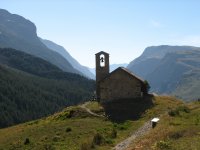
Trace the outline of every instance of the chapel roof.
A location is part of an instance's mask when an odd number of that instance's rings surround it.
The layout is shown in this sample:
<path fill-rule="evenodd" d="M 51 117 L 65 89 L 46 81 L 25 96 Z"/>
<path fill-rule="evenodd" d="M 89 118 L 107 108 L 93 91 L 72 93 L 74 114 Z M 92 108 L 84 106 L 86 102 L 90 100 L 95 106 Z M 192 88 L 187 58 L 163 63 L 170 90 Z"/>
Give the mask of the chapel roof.
<path fill-rule="evenodd" d="M 106 79 L 116 72 L 120 70 L 124 71 L 125 72 L 134 78 L 135 78 L 141 82 L 142 83 L 144 83 L 144 80 L 139 77 L 135 75 L 127 69 L 123 67 L 119 67 L 110 73 L 103 79 L 101 81 Z"/>
<path fill-rule="evenodd" d="M 109 55 L 110 54 L 103 51 L 101 51 L 95 54 L 96 55 L 101 54 L 105 54 Z"/>

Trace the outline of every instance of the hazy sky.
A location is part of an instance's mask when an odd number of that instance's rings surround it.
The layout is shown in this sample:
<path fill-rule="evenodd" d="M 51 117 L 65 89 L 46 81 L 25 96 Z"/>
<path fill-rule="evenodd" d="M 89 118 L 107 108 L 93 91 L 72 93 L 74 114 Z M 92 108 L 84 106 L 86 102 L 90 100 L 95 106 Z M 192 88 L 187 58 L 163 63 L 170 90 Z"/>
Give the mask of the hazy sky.
<path fill-rule="evenodd" d="M 55 42 L 65 47 L 70 54 L 82 64 L 90 67 L 94 67 L 94 54 L 100 51 L 105 51 L 110 53 L 110 59 L 111 63 L 128 63 L 132 60 L 140 55 L 147 46 L 166 44 L 175 45 L 187 45 L 200 46 L 200 0 L 0 0 L 0 8 L 5 9 L 13 13 L 18 14 L 34 22 L 37 27 L 37 34 L 41 37 Z"/>

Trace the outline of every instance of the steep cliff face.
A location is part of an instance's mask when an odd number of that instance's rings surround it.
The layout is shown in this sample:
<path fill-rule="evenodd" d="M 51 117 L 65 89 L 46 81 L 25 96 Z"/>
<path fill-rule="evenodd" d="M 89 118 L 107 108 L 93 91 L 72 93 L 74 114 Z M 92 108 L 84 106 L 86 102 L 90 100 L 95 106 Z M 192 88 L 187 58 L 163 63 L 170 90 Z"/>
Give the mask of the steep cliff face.
<path fill-rule="evenodd" d="M 0 10 L 0 46 L 1 48 L 5 48 L 7 47 L 17 49 L 36 56 L 41 58 L 55 65 L 64 71 L 69 72 L 83 74 L 73 68 L 71 64 L 62 56 L 58 53 L 47 48 L 40 40 L 37 35 L 36 30 L 36 26 L 30 21 L 18 15 L 12 14 L 5 10 L 1 9 Z"/>

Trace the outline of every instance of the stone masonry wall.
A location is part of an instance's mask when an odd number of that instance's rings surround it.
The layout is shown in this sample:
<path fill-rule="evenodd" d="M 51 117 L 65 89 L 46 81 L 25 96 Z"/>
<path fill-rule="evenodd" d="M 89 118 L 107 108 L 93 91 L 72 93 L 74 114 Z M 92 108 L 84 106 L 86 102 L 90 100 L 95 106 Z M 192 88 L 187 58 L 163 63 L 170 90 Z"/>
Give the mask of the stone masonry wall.
<path fill-rule="evenodd" d="M 101 82 L 100 83 L 100 94 L 101 102 L 104 102 L 119 99 L 128 99 L 132 98 L 141 97 L 141 82 L 136 79 L 135 79 L 131 76 L 125 72 L 121 70 L 118 70 L 110 76 Z"/>

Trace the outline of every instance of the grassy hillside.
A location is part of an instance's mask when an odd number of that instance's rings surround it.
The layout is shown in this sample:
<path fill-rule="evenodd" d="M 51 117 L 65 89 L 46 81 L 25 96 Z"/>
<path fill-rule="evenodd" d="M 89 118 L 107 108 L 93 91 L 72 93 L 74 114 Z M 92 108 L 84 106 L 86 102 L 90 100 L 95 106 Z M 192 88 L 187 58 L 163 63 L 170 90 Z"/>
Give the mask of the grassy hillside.
<path fill-rule="evenodd" d="M 154 106 L 145 112 L 139 120 L 131 121 L 130 120 L 122 123 L 116 123 L 112 122 L 105 117 L 96 117 L 92 116 L 88 113 L 82 108 L 78 106 L 69 107 L 60 112 L 46 118 L 29 122 L 15 126 L 3 129 L 0 129 L 0 149 L 31 149 L 35 150 L 39 149 L 43 150 L 48 149 L 56 149 L 60 150 L 65 149 L 76 150 L 80 149 L 85 150 L 90 149 L 92 146 L 94 149 L 105 150 L 111 149 L 115 145 L 127 137 L 133 132 L 139 128 L 143 123 L 149 120 L 153 117 L 158 116 L 169 111 L 170 110 L 174 109 L 178 106 L 183 104 L 182 102 L 170 97 L 154 97 L 153 100 Z M 103 108 L 95 102 L 91 102 L 85 106 L 96 112 L 102 114 Z"/>
<path fill-rule="evenodd" d="M 138 149 L 143 150 L 149 149 L 156 150 L 195 150 L 200 149 L 200 142 L 199 144 L 200 136 L 200 102 L 196 101 L 196 102 L 189 103 L 184 105 L 185 106 L 176 106 L 176 108 L 170 111 L 161 117 L 161 119 L 157 126 L 146 135 L 139 139 L 129 147 L 129 150 L 134 150 Z"/>

